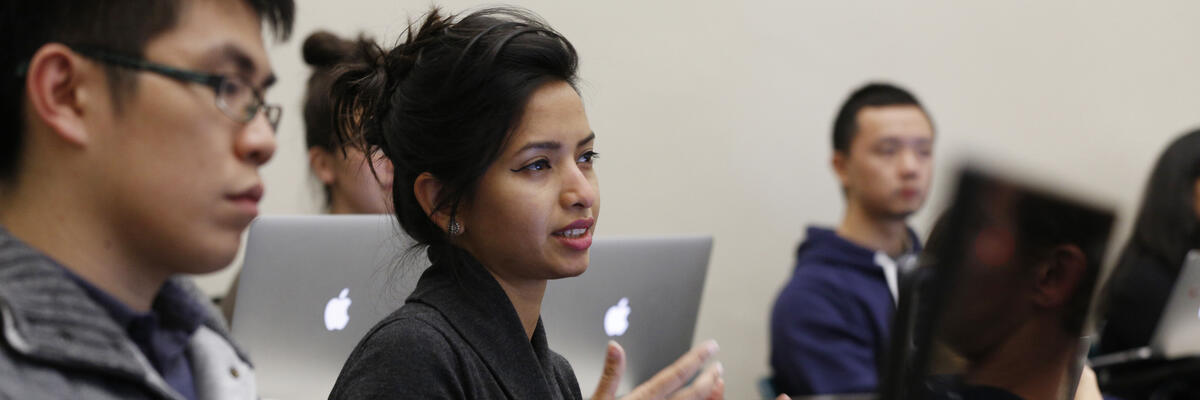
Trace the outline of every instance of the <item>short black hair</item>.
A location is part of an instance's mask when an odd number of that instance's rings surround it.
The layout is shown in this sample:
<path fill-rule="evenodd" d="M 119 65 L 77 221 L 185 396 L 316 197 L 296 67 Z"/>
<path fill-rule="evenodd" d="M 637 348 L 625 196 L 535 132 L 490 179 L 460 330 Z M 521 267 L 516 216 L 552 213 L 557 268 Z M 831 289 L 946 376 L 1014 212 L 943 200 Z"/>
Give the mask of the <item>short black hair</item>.
<path fill-rule="evenodd" d="M 452 218 L 460 204 L 469 204 L 484 173 L 498 157 L 534 92 L 548 83 L 563 82 L 575 87 L 578 59 L 575 48 L 564 37 L 531 12 L 517 8 L 486 8 L 464 16 L 444 15 L 436 7 L 418 24 L 410 25 L 400 44 L 390 49 L 366 50 L 362 54 L 378 54 L 360 63 L 345 65 L 334 81 L 331 92 L 338 121 L 336 139 L 341 143 L 360 143 L 366 155 L 380 149 L 393 165 L 392 201 L 399 224 L 418 246 L 428 246 L 430 257 L 454 249 L 446 232 L 433 222 L 415 197 L 414 182 L 423 173 L 429 172 L 443 184 L 434 210 L 448 210 Z"/>
<path fill-rule="evenodd" d="M 1085 268 L 1084 273 L 1071 296 L 1064 305 L 1062 328 L 1069 333 L 1081 333 L 1088 314 L 1094 290 L 1096 286 L 1115 217 L 1107 211 L 1044 194 L 1028 194 L 1018 200 L 1016 207 L 1016 255 L 1029 266 L 1049 258 L 1053 248 L 1062 245 L 1073 245 L 1079 247 L 1085 258 Z"/>
<path fill-rule="evenodd" d="M 149 40 L 175 27 L 185 5 L 183 0 L 0 0 L 0 79 L 0 121 L 4 121 L 0 131 L 0 182 L 9 182 L 16 176 L 23 146 L 24 124 L 21 107 L 24 97 L 24 68 L 37 50 L 48 43 L 57 42 L 73 45 L 87 45 L 125 54 L 140 56 Z M 261 21 L 269 24 L 278 39 L 284 40 L 289 36 L 294 18 L 295 6 L 293 0 L 242 0 L 257 13 Z M 109 81 L 113 89 L 113 98 L 119 102 L 125 92 L 133 89 L 133 80 L 129 79 L 128 72 L 115 68 L 107 68 Z"/>
<path fill-rule="evenodd" d="M 875 82 L 867 84 L 853 92 L 843 104 L 834 121 L 832 140 L 833 149 L 838 152 L 848 153 L 852 142 L 857 132 L 857 118 L 859 111 L 866 107 L 872 107 L 910 105 L 920 108 L 932 125 L 932 119 L 916 97 L 908 91 L 892 84 Z"/>
<path fill-rule="evenodd" d="M 963 257 L 972 237 L 981 230 L 993 224 L 1007 222 L 1011 228 L 1014 241 L 1013 258 L 1018 273 L 1028 273 L 1038 264 L 1050 260 L 1056 247 L 1067 245 L 1078 247 L 1085 259 L 1085 270 L 1069 299 L 1064 303 L 1061 327 L 1067 333 L 1080 333 L 1084 326 L 1116 216 L 1110 210 L 1015 183 L 982 174 L 974 170 L 967 170 L 962 175 L 959 186 L 960 193 L 948 210 L 936 222 L 927 242 L 922 263 L 936 264 L 955 261 L 954 259 L 938 260 L 937 256 Z M 1009 214 L 1003 215 L 1008 221 L 990 220 L 987 216 L 996 204 L 987 200 L 1009 197 L 997 193 L 1014 190 L 1011 203 L 1001 207 L 1011 207 Z M 946 246 L 960 246 L 957 250 Z"/>

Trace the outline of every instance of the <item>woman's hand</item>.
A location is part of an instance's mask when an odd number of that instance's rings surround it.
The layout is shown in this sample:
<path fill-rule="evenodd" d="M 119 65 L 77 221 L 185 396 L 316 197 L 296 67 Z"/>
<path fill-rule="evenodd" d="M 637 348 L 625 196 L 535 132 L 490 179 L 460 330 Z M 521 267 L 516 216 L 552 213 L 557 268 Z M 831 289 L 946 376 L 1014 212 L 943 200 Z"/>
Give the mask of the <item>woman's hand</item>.
<path fill-rule="evenodd" d="M 706 368 L 691 385 L 683 386 L 719 349 L 715 341 L 709 340 L 695 347 L 672 364 L 638 387 L 621 400 L 722 400 L 724 391 L 723 370 L 720 363 L 715 363 Z M 614 400 L 625 366 L 625 355 L 623 349 L 615 342 L 610 341 L 608 345 L 603 372 L 592 400 Z"/>

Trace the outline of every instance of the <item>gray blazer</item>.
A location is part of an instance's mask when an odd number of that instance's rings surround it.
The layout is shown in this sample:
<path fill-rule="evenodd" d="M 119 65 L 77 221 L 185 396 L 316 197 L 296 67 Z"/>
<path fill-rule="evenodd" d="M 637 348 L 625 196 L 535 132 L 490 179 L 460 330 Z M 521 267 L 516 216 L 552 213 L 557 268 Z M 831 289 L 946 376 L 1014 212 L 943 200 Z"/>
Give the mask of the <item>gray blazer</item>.
<path fill-rule="evenodd" d="M 564 358 L 549 349 L 545 332 L 540 320 L 531 339 L 527 337 L 516 311 L 498 283 L 481 265 L 464 252 L 453 250 L 445 257 L 430 256 L 434 264 L 422 274 L 415 290 L 404 306 L 374 326 L 351 353 L 330 395 L 333 399 L 582 399 L 580 389 L 572 369 Z"/>
<path fill-rule="evenodd" d="M 101 306 L 97 304 L 46 255 L 28 246 L 0 227 L 0 387 L 0 399 L 159 399 L 182 400 L 182 396 L 169 386 L 125 333 Z M 209 318 L 191 337 L 188 349 L 198 399 L 252 399 L 257 397 L 253 370 L 245 354 L 233 345 L 215 308 L 210 307 Z M 203 302 L 204 297 L 187 278 L 177 277 L 171 281 L 195 294 Z"/>

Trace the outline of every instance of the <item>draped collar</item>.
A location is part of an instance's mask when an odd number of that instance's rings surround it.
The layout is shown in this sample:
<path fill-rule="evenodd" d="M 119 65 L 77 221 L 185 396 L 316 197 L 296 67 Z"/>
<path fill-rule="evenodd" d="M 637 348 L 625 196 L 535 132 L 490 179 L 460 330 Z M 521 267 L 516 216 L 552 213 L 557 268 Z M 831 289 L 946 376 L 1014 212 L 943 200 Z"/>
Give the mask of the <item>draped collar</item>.
<path fill-rule="evenodd" d="M 465 251 L 447 246 L 439 249 L 431 248 L 429 254 L 432 265 L 422 275 L 412 295 L 407 299 L 406 303 L 422 303 L 438 311 L 469 344 L 494 374 L 510 397 L 524 399 L 549 399 L 559 397 L 563 392 L 556 381 L 552 357 L 540 316 L 532 338 L 528 338 L 515 308 L 500 285 L 486 268 Z"/>

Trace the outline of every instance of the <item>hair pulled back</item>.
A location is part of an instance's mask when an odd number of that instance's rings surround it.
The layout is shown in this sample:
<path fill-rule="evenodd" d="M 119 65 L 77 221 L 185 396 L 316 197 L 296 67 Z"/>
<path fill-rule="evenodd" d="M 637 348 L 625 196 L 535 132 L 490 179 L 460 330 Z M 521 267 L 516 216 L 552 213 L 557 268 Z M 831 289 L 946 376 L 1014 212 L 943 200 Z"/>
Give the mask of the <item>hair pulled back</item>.
<path fill-rule="evenodd" d="M 566 39 L 531 12 L 514 8 L 485 8 L 464 16 L 444 15 L 435 7 L 423 17 L 423 23 L 410 25 L 398 45 L 388 51 L 366 41 L 358 43 L 360 54 L 377 55 L 339 67 L 330 92 L 336 119 L 336 143 L 359 145 L 367 155 L 381 149 L 394 167 L 393 203 L 399 224 L 418 246 L 430 246 L 430 256 L 450 248 L 449 236 L 425 212 L 414 195 L 414 182 L 419 175 L 428 171 L 443 184 L 434 211 L 448 211 L 453 218 L 458 207 L 470 201 L 481 177 L 501 151 L 516 126 L 533 91 L 550 82 L 565 82 L 575 87 L 578 60 L 576 50 Z"/>
<path fill-rule="evenodd" d="M 361 36 L 356 40 L 345 39 L 325 30 L 319 30 L 307 36 L 302 47 L 303 59 L 312 69 L 303 103 L 303 113 L 305 124 L 307 148 L 319 147 L 329 151 L 339 150 L 335 142 L 336 119 L 333 110 L 333 102 L 330 96 L 330 89 L 339 67 L 344 64 L 363 63 L 380 56 L 375 50 L 370 39 Z"/>

